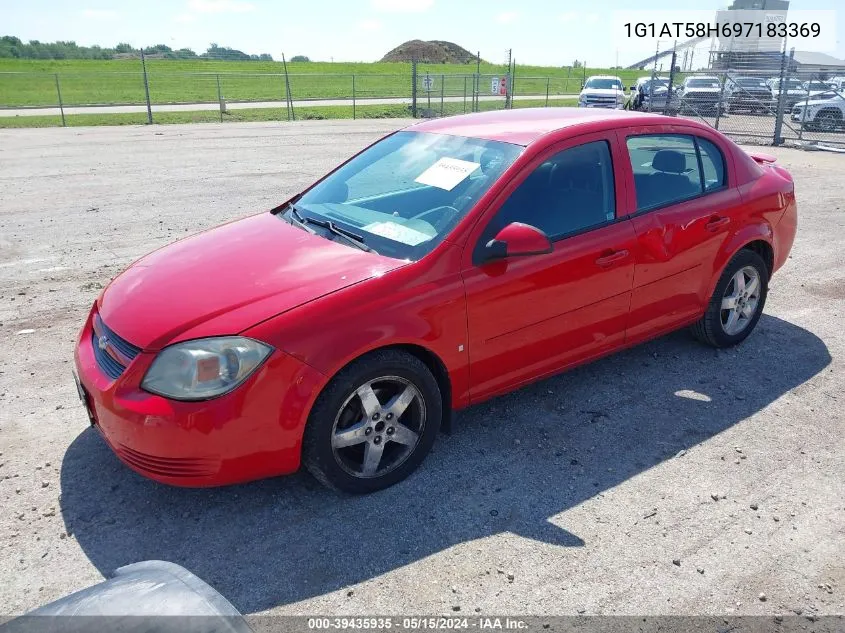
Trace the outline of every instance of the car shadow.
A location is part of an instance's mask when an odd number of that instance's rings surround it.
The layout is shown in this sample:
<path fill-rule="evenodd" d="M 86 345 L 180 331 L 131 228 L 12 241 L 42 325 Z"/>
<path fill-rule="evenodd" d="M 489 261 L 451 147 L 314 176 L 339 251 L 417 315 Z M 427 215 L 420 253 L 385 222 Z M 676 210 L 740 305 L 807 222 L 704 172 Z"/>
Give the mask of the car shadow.
<path fill-rule="evenodd" d="M 61 470 L 62 514 L 67 527 L 96 568 L 108 576 L 119 566 L 149 558 L 178 562 L 210 583 L 246 614 L 343 588 L 408 564 L 463 542 L 507 531 L 562 547 L 583 546 L 583 540 L 548 519 L 739 423 L 822 370 L 832 360 L 825 345 L 816 335 L 778 318 L 763 315 L 755 334 L 734 350 L 716 351 L 694 343 L 686 332 L 676 333 L 458 413 L 453 435 L 440 437 L 433 452 L 414 476 L 387 490 L 364 497 L 343 496 L 324 489 L 306 474 L 217 489 L 186 489 L 164 486 L 142 478 L 120 464 L 93 428 L 83 431 L 66 451 Z"/>

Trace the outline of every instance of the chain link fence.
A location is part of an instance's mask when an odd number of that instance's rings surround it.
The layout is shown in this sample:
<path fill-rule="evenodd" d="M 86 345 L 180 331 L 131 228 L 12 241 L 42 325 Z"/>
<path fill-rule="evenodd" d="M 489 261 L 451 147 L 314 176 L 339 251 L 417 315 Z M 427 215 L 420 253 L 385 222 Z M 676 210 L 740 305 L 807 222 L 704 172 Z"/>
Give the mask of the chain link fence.
<path fill-rule="evenodd" d="M 714 59 L 709 69 L 680 71 L 673 61 L 667 74 L 653 71 L 643 76 L 632 86 L 628 108 L 691 118 L 702 121 L 741 142 L 779 145 L 789 141 L 799 141 L 837 145 L 845 144 L 845 70 L 804 67 L 797 63 L 793 52 L 770 55 L 732 55 Z"/>
<path fill-rule="evenodd" d="M 579 68 L 553 76 L 521 76 L 517 68 L 496 74 L 477 72 L 457 73 L 438 72 L 438 64 L 412 63 L 410 74 L 323 74 L 212 72 L 0 73 L 0 115 L 22 116 L 49 108 L 57 126 L 65 124 L 67 115 L 114 112 L 136 117 L 131 122 L 168 122 L 179 113 L 204 113 L 205 117 L 188 120 L 244 120 L 248 112 L 253 120 L 286 120 L 315 118 L 436 117 L 482 111 L 527 107 L 576 106 L 584 78 Z M 845 145 L 845 67 L 839 73 L 800 66 L 792 54 L 711 59 L 708 70 L 684 70 L 688 56 L 678 56 L 665 71 L 656 65 L 628 84 L 625 108 L 698 119 L 740 141 L 763 144 L 780 144 L 790 140 Z"/>

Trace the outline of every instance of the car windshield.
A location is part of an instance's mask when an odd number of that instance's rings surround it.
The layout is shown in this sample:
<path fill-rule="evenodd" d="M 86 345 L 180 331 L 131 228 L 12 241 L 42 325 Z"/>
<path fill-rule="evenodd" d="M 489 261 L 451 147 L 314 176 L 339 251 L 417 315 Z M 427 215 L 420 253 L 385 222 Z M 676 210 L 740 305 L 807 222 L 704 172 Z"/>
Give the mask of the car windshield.
<path fill-rule="evenodd" d="M 593 89 L 615 89 L 622 90 L 622 85 L 620 80 L 607 78 L 592 78 L 587 80 L 584 88 Z"/>
<path fill-rule="evenodd" d="M 829 90 L 830 86 L 822 82 L 810 82 L 807 89 L 816 90 Z"/>
<path fill-rule="evenodd" d="M 333 222 L 338 227 L 363 237 L 367 245 L 383 255 L 400 259 L 417 260 L 432 250 L 469 211 L 488 189 L 515 160 L 525 148 L 514 144 L 448 135 L 403 131 L 392 135 L 370 147 L 331 174 L 295 201 L 300 217 Z M 308 224 L 309 228 L 322 232 L 317 224 Z"/>
<path fill-rule="evenodd" d="M 803 84 L 797 80 L 784 80 L 784 88 L 788 90 L 801 89 Z"/>
<path fill-rule="evenodd" d="M 753 87 L 757 87 L 766 88 L 766 85 L 764 81 L 759 79 L 753 78 L 739 78 L 734 81 L 738 85 L 745 88 Z"/>
<path fill-rule="evenodd" d="M 691 79 L 687 80 L 686 86 L 694 88 L 719 88 L 720 86 L 719 81 L 715 79 L 697 78 L 699 79 Z"/>

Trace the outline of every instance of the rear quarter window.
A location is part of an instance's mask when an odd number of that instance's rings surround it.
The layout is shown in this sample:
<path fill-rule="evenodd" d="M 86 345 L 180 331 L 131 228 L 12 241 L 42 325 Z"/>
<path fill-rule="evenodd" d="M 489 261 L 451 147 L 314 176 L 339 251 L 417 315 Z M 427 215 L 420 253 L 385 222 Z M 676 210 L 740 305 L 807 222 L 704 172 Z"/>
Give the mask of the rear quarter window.
<path fill-rule="evenodd" d="M 700 137 L 696 137 L 696 141 L 700 152 L 701 162 L 704 180 L 704 187 L 705 191 L 710 191 L 722 188 L 726 185 L 725 163 L 723 155 L 721 151 L 715 144 L 710 141 Z"/>

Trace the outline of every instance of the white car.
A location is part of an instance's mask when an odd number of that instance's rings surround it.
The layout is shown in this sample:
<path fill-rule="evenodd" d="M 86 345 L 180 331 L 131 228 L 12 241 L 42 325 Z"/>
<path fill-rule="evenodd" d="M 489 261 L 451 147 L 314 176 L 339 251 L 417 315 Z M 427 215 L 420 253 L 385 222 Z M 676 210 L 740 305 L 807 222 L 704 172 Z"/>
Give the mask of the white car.
<path fill-rule="evenodd" d="M 578 107 L 608 108 L 623 109 L 626 101 L 622 80 L 615 76 L 592 76 L 587 79 L 579 96 Z"/>
<path fill-rule="evenodd" d="M 826 82 L 814 80 L 805 82 L 802 85 L 805 95 L 811 99 L 825 93 L 832 93 L 833 88 L 829 82 Z"/>
<path fill-rule="evenodd" d="M 800 123 L 804 129 L 812 131 L 833 132 L 845 125 L 845 91 L 829 91 L 829 93 L 800 101 L 793 106 L 790 117 L 793 122 Z"/>
<path fill-rule="evenodd" d="M 807 98 L 807 93 L 799 79 L 787 78 L 783 82 L 783 95 L 784 111 L 789 111 L 799 100 Z M 777 103 L 781 89 L 781 83 L 779 79 L 773 79 L 770 84 L 773 100 Z"/>
<path fill-rule="evenodd" d="M 825 82 L 832 86 L 835 90 L 840 91 L 845 90 L 845 76 L 838 76 L 830 79 Z"/>
<path fill-rule="evenodd" d="M 724 114 L 728 109 L 727 97 L 730 91 L 724 91 L 720 78 L 715 76 L 690 76 L 685 79 L 679 90 L 680 106 L 681 114 L 690 113 L 700 115 L 712 115 L 720 110 Z"/>

